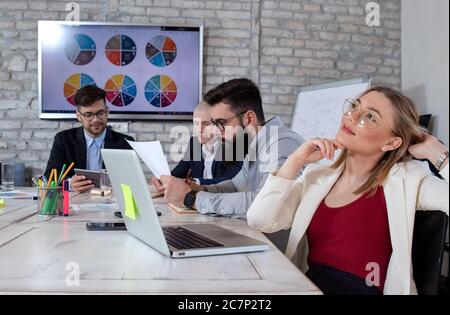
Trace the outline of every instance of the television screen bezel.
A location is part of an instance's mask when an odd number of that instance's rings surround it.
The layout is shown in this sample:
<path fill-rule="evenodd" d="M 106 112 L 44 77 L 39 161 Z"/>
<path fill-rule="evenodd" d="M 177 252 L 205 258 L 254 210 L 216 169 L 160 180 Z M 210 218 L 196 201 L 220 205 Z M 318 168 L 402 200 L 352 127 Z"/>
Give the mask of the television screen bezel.
<path fill-rule="evenodd" d="M 47 113 L 43 112 L 42 91 L 42 38 L 39 31 L 45 23 L 51 23 L 55 25 L 82 26 L 86 25 L 93 26 L 146 27 L 175 28 L 193 28 L 198 29 L 200 38 L 199 61 L 199 103 L 202 99 L 203 79 L 203 70 L 204 34 L 204 25 L 180 25 L 172 24 L 168 25 L 146 24 L 127 23 L 105 22 L 78 22 L 66 21 L 38 20 L 38 96 L 39 118 L 45 120 L 72 120 L 76 119 L 76 113 Z M 162 114 L 146 112 L 137 112 L 133 113 L 109 113 L 109 120 L 123 121 L 144 120 L 166 120 L 183 121 L 192 120 L 194 114 L 183 115 L 185 114 Z"/>

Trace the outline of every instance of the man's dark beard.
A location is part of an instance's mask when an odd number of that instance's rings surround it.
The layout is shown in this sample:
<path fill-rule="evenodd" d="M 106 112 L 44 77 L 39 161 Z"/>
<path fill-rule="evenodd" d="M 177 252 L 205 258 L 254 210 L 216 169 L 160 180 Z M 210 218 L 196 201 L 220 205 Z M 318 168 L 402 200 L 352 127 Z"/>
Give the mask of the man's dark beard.
<path fill-rule="evenodd" d="M 242 162 L 248 154 L 248 150 L 250 142 L 249 134 L 244 132 L 241 136 L 242 138 L 238 139 L 237 136 L 233 138 L 232 142 L 228 141 L 222 141 L 221 144 L 220 151 L 218 155 L 224 163 L 224 166 L 228 166 L 237 162 Z M 230 152 L 226 151 L 232 149 L 232 154 L 230 157 Z M 245 128 L 241 122 L 241 126 L 245 131 Z M 239 148 L 238 146 L 239 143 Z"/>

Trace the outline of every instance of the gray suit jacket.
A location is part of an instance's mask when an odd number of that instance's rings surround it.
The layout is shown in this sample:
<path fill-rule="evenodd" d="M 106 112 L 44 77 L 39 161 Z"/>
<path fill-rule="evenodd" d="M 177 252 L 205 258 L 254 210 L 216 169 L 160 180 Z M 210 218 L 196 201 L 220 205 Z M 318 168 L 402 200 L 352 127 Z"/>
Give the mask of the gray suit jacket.
<path fill-rule="evenodd" d="M 257 135 L 250 144 L 248 154 L 244 161 L 242 170 L 232 179 L 219 184 L 206 186 L 208 192 L 198 192 L 196 200 L 197 210 L 203 214 L 226 216 L 237 218 L 246 218 L 246 214 L 256 196 L 262 188 L 270 174 L 281 167 L 286 160 L 304 141 L 297 133 L 285 127 L 279 117 L 275 117 L 266 123 L 260 130 Z"/>

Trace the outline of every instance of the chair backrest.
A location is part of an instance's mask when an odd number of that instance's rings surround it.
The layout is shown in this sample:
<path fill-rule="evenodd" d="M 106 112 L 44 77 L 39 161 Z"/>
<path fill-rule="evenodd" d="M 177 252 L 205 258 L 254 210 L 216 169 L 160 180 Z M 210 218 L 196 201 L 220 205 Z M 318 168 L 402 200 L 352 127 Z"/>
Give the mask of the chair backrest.
<path fill-rule="evenodd" d="M 412 254 L 413 274 L 419 295 L 435 295 L 438 293 L 440 274 L 441 276 L 442 263 L 446 237 L 448 229 L 448 218 L 446 214 L 440 211 L 417 211 L 415 217 L 415 225 L 414 229 Z"/>

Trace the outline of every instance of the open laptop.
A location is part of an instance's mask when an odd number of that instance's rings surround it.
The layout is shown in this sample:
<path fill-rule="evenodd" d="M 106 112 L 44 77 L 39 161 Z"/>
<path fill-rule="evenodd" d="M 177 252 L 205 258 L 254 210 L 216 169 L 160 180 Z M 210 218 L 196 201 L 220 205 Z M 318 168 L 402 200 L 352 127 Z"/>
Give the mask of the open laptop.
<path fill-rule="evenodd" d="M 128 232 L 164 255 L 175 258 L 205 256 L 264 251 L 268 249 L 268 245 L 259 241 L 236 233 L 212 224 L 189 224 L 177 226 L 161 226 L 155 209 L 140 162 L 139 158 L 133 150 L 120 150 L 102 149 L 102 155 L 125 222 Z M 138 210 L 135 220 L 125 216 L 125 204 L 121 186 L 122 184 L 130 187 Z"/>

